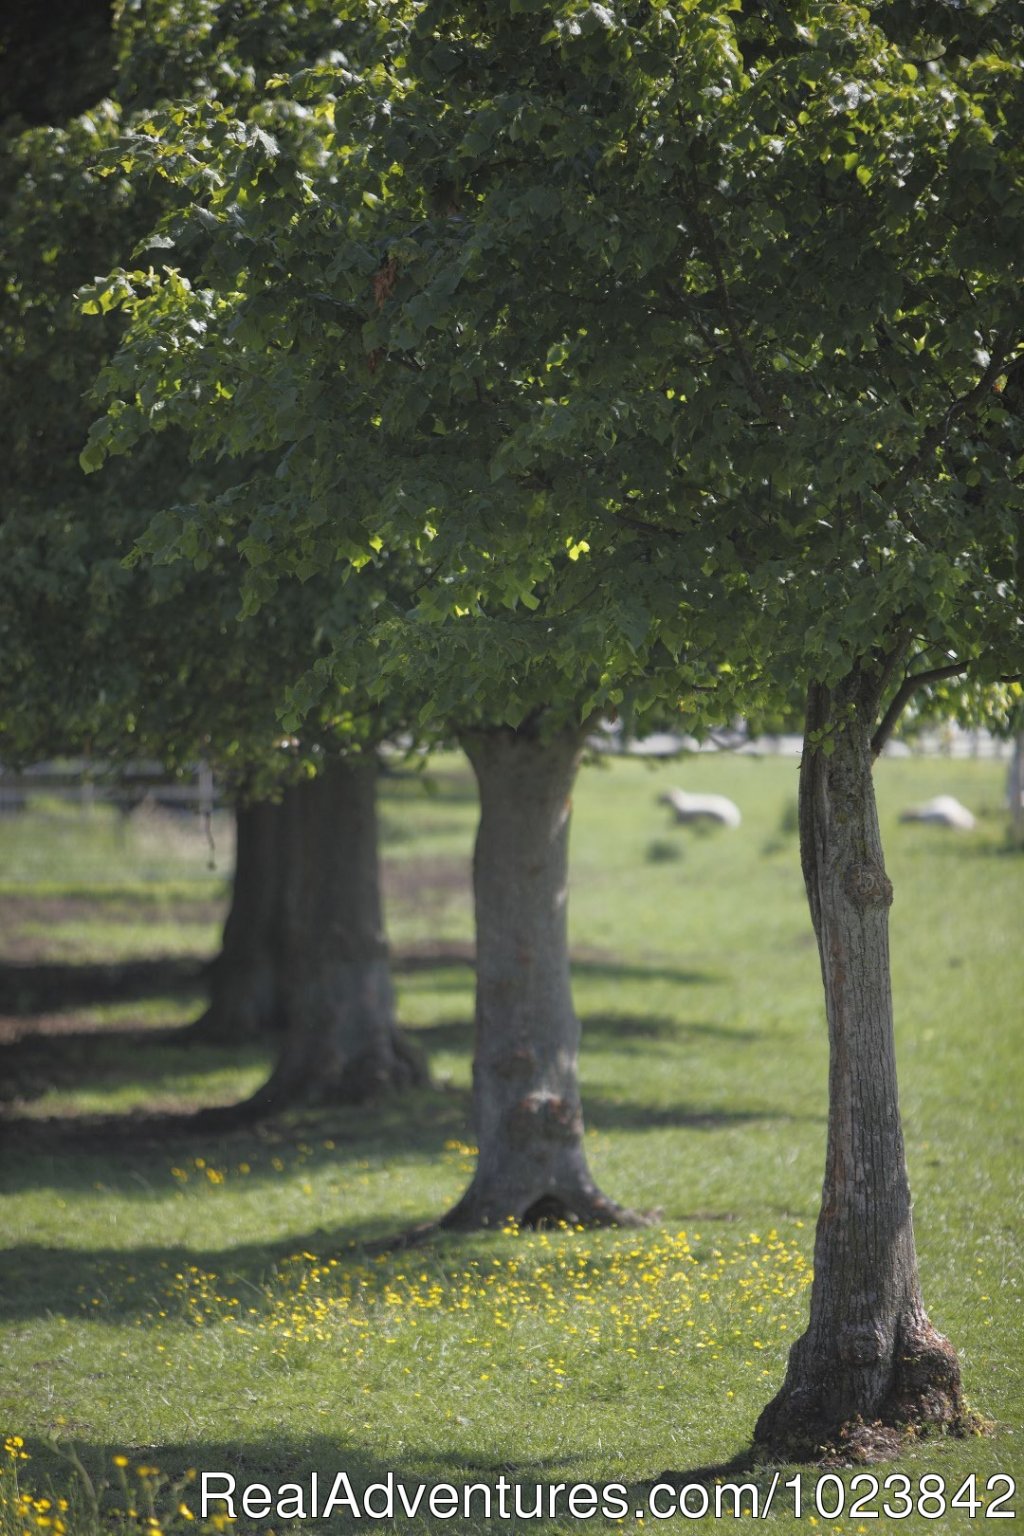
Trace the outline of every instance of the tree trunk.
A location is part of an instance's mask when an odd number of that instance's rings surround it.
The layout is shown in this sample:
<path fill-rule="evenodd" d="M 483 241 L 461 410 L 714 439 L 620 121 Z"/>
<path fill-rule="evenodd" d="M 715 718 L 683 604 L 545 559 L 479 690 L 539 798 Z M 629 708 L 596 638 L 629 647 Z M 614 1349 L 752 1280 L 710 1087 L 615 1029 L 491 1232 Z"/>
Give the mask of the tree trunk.
<path fill-rule="evenodd" d="M 1016 735 L 1007 781 L 1007 791 L 1011 817 L 1010 829 L 1012 846 L 1018 848 L 1024 847 L 1024 730 L 1019 730 Z"/>
<path fill-rule="evenodd" d="M 829 1118 L 825 1178 L 816 1238 L 809 1326 L 792 1348 L 784 1387 L 760 1415 L 754 1438 L 785 1458 L 819 1456 L 827 1446 L 855 1461 L 894 1455 L 903 1428 L 927 1423 L 957 1426 L 964 1420 L 956 1353 L 927 1319 L 920 1292 L 897 1090 L 888 941 L 888 911 L 893 891 L 884 869 L 872 780 L 871 733 L 876 701 L 873 685 L 856 672 L 835 692 L 811 685 L 800 781 L 800 835 L 803 872 L 820 955 L 829 1030 Z"/>
<path fill-rule="evenodd" d="M 582 753 L 582 731 L 569 729 L 543 740 L 526 729 L 497 729 L 467 736 L 463 742 L 480 786 L 480 821 L 473 859 L 477 947 L 476 1040 L 473 1074 L 475 1132 L 479 1148 L 476 1170 L 469 1189 L 440 1225 L 460 1229 L 500 1225 L 511 1218 L 523 1223 L 551 1220 L 607 1224 L 637 1219 L 600 1193 L 586 1165 L 577 1067 L 580 1029 L 572 1003 L 567 935 L 567 879 L 570 794 Z"/>
<path fill-rule="evenodd" d="M 254 1039 L 283 1027 L 282 973 L 283 945 L 284 814 L 281 806 L 267 801 L 239 806 L 236 812 L 236 856 L 231 905 L 224 927 L 221 950 L 212 965 L 209 1008 L 192 1028 L 206 1041 L 233 1043 Z"/>
<path fill-rule="evenodd" d="M 397 1029 L 390 963 L 383 925 L 379 875 L 375 758 L 369 757 L 331 760 L 317 778 L 286 789 L 284 800 L 285 881 L 283 994 L 286 1025 L 279 1061 L 270 1079 L 243 1108 L 254 1114 L 296 1104 L 351 1103 L 427 1080 L 422 1056 Z"/>

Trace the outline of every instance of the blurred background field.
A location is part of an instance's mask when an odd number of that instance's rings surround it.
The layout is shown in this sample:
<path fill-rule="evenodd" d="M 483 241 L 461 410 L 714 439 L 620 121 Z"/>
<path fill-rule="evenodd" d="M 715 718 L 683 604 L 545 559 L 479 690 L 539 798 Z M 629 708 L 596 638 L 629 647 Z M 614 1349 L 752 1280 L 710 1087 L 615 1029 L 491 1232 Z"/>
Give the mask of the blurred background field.
<path fill-rule="evenodd" d="M 270 1048 L 211 1048 L 179 1030 L 203 1010 L 203 965 L 216 951 L 232 863 L 230 818 L 214 817 L 214 859 L 197 817 L 42 803 L 0 821 L 0 1041 L 4 1196 L 0 1214 L 0 1423 L 24 1435 L 33 1460 L 21 1475 L 73 1480 L 46 1442 L 74 1443 L 90 1467 L 121 1453 L 176 1475 L 188 1467 L 225 1468 L 271 1483 L 313 1467 L 466 1481 L 486 1477 L 633 1482 L 740 1453 L 803 1322 L 824 1151 L 826 1045 L 818 963 L 801 885 L 795 830 L 796 761 L 718 755 L 659 765 L 619 759 L 585 767 L 575 796 L 570 916 L 589 1157 L 603 1189 L 660 1217 L 643 1232 L 547 1232 L 452 1238 L 375 1259 L 364 1244 L 445 1211 L 473 1168 L 469 1100 L 473 991 L 470 863 L 477 802 L 469 767 L 453 754 L 382 780 L 388 922 L 396 963 L 401 1021 L 425 1046 L 436 1086 L 385 1106 L 309 1114 L 226 1136 L 189 1126 L 192 1111 L 246 1096 L 268 1071 Z M 1019 1347 L 1024 1218 L 1021 1129 L 1024 862 L 1006 849 L 1005 764 L 914 757 L 882 760 L 875 776 L 893 886 L 892 937 L 901 1090 L 923 1282 L 931 1316 L 960 1349 L 970 1402 L 998 1424 L 991 1438 L 920 1443 L 900 1467 L 909 1475 L 1024 1474 L 1024 1398 Z M 657 796 L 670 785 L 730 795 L 744 815 L 738 832 L 677 827 Z M 955 794 L 979 819 L 969 834 L 898 822 L 901 809 L 939 793 Z M 973 1523 L 954 1511 L 945 1529 Z M 915 1515 L 900 1530 L 932 1528 Z"/>

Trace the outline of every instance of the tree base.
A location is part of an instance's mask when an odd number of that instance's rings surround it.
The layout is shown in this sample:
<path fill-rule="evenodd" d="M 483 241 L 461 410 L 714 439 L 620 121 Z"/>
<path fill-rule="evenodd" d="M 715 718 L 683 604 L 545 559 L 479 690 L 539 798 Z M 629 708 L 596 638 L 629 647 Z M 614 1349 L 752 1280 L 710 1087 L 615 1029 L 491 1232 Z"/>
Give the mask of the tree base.
<path fill-rule="evenodd" d="M 435 1221 L 425 1222 L 396 1234 L 367 1244 L 366 1251 L 371 1254 L 393 1253 L 416 1247 L 442 1234 L 483 1231 L 499 1231 L 513 1221 L 520 1228 L 544 1229 L 565 1225 L 576 1227 L 619 1226 L 633 1228 L 649 1226 L 655 1219 L 654 1215 L 623 1208 L 595 1190 L 589 1195 L 568 1200 L 559 1195 L 543 1195 L 524 1207 L 521 1216 L 508 1209 L 509 1201 L 486 1201 L 474 1195 L 472 1185 L 469 1191 L 446 1215 Z"/>
<path fill-rule="evenodd" d="M 437 1224 L 437 1229 L 447 1231 L 468 1231 L 501 1228 L 511 1223 L 521 1228 L 543 1229 L 564 1225 L 572 1227 L 594 1227 L 611 1226 L 638 1227 L 650 1225 L 653 1219 L 650 1215 L 623 1207 L 600 1192 L 595 1186 L 574 1188 L 554 1187 L 539 1194 L 533 1189 L 513 1198 L 506 1190 L 489 1193 L 473 1182 L 460 1200 Z"/>
<path fill-rule="evenodd" d="M 175 1038 L 183 1044 L 207 1045 L 214 1047 L 264 1044 L 283 1034 L 283 1020 L 279 1011 L 258 1016 L 252 1012 L 237 1014 L 211 1006 L 192 1022 L 181 1027 Z"/>
<path fill-rule="evenodd" d="M 790 1375 L 782 1389 L 763 1411 L 753 1432 L 756 1445 L 784 1462 L 808 1461 L 832 1465 L 861 1465 L 898 1457 L 907 1439 L 932 1429 L 959 1436 L 978 1431 L 982 1422 L 964 1405 L 958 1360 L 952 1346 L 924 1317 L 905 1323 L 900 1330 L 889 1386 L 876 1403 L 854 1407 L 863 1394 L 855 1374 L 864 1366 L 832 1357 L 817 1371 L 805 1372 L 791 1362 Z M 794 1349 L 794 1360 L 799 1360 L 800 1342 Z"/>
<path fill-rule="evenodd" d="M 283 1059 L 267 1081 L 247 1100 L 213 1112 L 221 1125 L 248 1123 L 289 1110 L 362 1105 L 414 1088 L 430 1086 L 430 1074 L 424 1054 L 404 1033 L 395 1031 L 388 1052 L 366 1052 L 350 1058 L 338 1069 L 333 1071 Z"/>

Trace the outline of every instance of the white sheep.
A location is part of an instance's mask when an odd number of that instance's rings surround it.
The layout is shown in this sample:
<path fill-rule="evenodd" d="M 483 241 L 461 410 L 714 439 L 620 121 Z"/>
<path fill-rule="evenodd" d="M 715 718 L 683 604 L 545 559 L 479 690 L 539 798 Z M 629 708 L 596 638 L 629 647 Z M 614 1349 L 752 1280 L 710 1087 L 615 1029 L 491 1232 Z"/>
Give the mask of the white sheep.
<path fill-rule="evenodd" d="M 692 794 L 680 789 L 670 789 L 659 796 L 659 802 L 671 806 L 679 823 L 707 821 L 734 828 L 740 827 L 741 815 L 737 806 L 725 796 L 714 794 Z"/>
<path fill-rule="evenodd" d="M 972 813 L 955 798 L 948 795 L 939 795 L 917 806 L 909 808 L 901 813 L 900 822 L 924 822 L 961 830 L 972 830 L 975 825 L 975 819 Z"/>

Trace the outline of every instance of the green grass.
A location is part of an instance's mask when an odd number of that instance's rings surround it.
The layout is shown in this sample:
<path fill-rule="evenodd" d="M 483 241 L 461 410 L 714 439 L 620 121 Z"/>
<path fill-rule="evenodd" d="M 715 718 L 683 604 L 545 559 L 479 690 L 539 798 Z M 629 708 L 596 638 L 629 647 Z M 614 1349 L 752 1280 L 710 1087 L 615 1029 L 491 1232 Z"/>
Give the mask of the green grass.
<path fill-rule="evenodd" d="M 191 1466 L 273 1484 L 345 1468 L 358 1486 L 389 1471 L 410 1480 L 637 1483 L 740 1454 L 802 1325 L 824 1150 L 826 1050 L 818 965 L 804 904 L 792 824 L 796 764 L 719 756 L 652 768 L 635 760 L 583 770 L 574 806 L 572 922 L 589 1158 L 603 1188 L 621 1201 L 662 1213 L 650 1232 L 511 1234 L 452 1239 L 373 1259 L 366 1242 L 441 1213 L 464 1188 L 472 1167 L 468 1111 L 472 1010 L 470 856 L 476 807 L 467 770 L 453 757 L 430 769 L 433 791 L 407 775 L 383 783 L 389 925 L 399 959 L 400 1014 L 429 1051 L 437 1088 L 383 1109 L 332 1112 L 225 1138 L 166 1125 L 158 1136 L 131 1111 L 186 1109 L 243 1095 L 260 1079 L 268 1058 L 183 1045 L 173 1029 L 202 1009 L 193 970 L 215 947 L 225 883 L 197 826 L 176 821 L 121 827 L 105 811 L 0 822 L 6 955 L 27 965 L 57 960 L 69 994 L 63 1006 L 8 1017 L 5 1082 L 23 1091 L 5 1131 L 0 1269 L 0 1423 L 26 1437 L 25 1483 L 74 1490 L 77 1478 L 48 1443 L 52 1437 L 117 1482 L 116 1452 L 175 1477 Z M 1024 1241 L 1021 1126 L 1024 860 L 1004 852 L 1003 769 L 991 763 L 885 759 L 876 774 L 887 860 L 896 891 L 892 928 L 901 1089 L 923 1285 L 931 1316 L 959 1348 L 970 1402 L 997 1424 L 987 1438 L 921 1441 L 877 1476 L 941 1474 L 952 1493 L 969 1475 L 1024 1474 L 1020 1293 Z M 157 956 L 182 970 L 173 989 L 120 997 L 74 1001 L 76 967 Z M 656 795 L 673 783 L 730 794 L 744 811 L 738 833 L 676 829 Z M 941 791 L 956 794 L 980 816 L 971 835 L 898 824 L 901 807 Z M 863 1521 L 865 1530 L 966 1530 L 976 1525 L 962 1509 L 942 1518 Z M 91 1528 L 82 1493 L 63 1517 L 72 1532 Z M 783 1508 L 770 1517 L 777 1531 L 812 1529 Z M 485 1526 L 419 1518 L 413 1525 L 452 1531 Z M 841 1516 L 817 1529 L 853 1532 L 859 1524 Z M 563 1516 L 558 1530 L 606 1528 Z"/>

